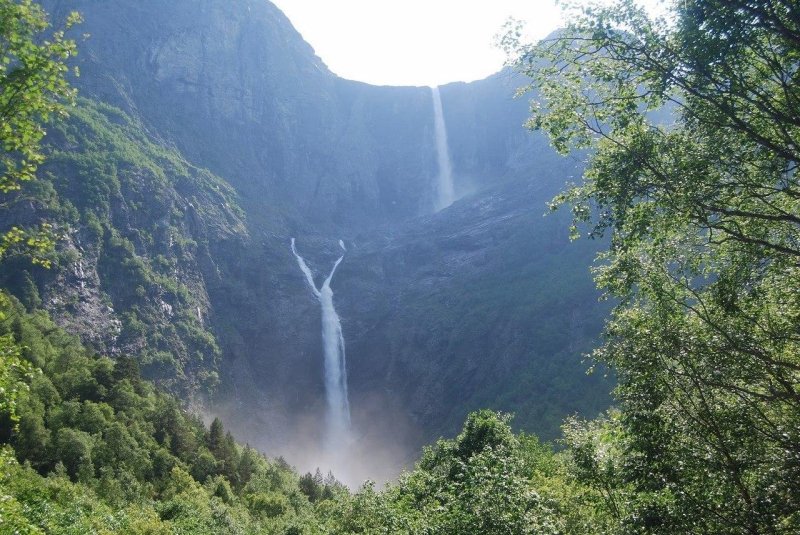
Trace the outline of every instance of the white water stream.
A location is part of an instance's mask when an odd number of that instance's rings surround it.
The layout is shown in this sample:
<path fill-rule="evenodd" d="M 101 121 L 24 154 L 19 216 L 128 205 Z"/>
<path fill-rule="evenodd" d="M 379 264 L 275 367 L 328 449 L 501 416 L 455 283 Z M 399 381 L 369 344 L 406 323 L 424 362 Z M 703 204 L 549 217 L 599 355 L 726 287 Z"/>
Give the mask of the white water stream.
<path fill-rule="evenodd" d="M 442 104 L 440 92 L 438 87 L 431 88 L 433 102 L 436 146 L 439 171 L 437 183 L 437 197 L 435 207 L 437 211 L 441 210 L 451 205 L 455 201 L 455 196 L 451 162 L 448 145 L 446 125 L 444 120 Z"/>
<path fill-rule="evenodd" d="M 343 259 L 344 254 L 336 261 L 330 273 L 319 289 L 315 285 L 313 274 L 303 258 L 296 250 L 294 238 L 291 238 L 291 249 L 311 290 L 321 304 L 322 336 L 324 359 L 324 375 L 327 407 L 325 445 L 328 452 L 338 452 L 349 442 L 350 420 L 344 340 L 340 320 L 333 305 L 333 293 L 330 284 L 336 270 Z M 344 243 L 340 240 L 339 245 L 346 252 Z"/>

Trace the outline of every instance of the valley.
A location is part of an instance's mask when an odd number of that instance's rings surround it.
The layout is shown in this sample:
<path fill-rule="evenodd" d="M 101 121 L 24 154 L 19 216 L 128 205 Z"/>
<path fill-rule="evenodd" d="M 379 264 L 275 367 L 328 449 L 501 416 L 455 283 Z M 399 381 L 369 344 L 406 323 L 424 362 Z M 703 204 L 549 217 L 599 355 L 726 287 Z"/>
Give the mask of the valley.
<path fill-rule="evenodd" d="M 31 274 L 41 295 L 75 294 L 79 308 L 89 293 L 105 303 L 86 329 L 75 323 L 73 311 L 46 306 L 63 324 L 75 326 L 85 342 L 103 350 L 141 353 L 144 373 L 174 392 L 186 392 L 200 411 L 221 416 L 239 439 L 312 470 L 322 452 L 326 400 L 320 320 L 286 244 L 296 236 L 314 275 L 322 280 L 340 251 L 339 238 L 349 250 L 331 287 L 335 290 L 346 344 L 354 428 L 365 450 L 391 449 L 390 469 L 370 477 L 391 478 L 410 462 L 422 443 L 456 432 L 468 412 L 486 407 L 515 412 L 520 428 L 554 439 L 564 416 L 578 412 L 591 416 L 608 407 L 611 383 L 599 374 L 587 377 L 582 357 L 598 339 L 607 308 L 599 300 L 588 270 L 597 249 L 590 243 L 568 248 L 567 220 L 558 216 L 544 217 L 547 202 L 582 168 L 579 162 L 558 156 L 543 138 L 523 130 L 528 101 L 513 98 L 523 79 L 506 70 L 480 82 L 451 84 L 440 88 L 371 86 L 334 77 L 276 8 L 267 2 L 206 2 L 196 11 L 192 2 L 176 2 L 167 7 L 145 4 L 110 6 L 93 2 L 46 2 L 42 5 L 57 19 L 75 8 L 84 16 L 81 31 L 89 34 L 77 59 L 82 75 L 74 81 L 88 106 L 105 105 L 109 128 L 129 137 L 128 152 L 145 142 L 215 176 L 232 195 L 223 201 L 198 197 L 194 191 L 144 217 L 150 221 L 174 219 L 179 209 L 184 246 L 162 230 L 142 239 L 141 224 L 130 219 L 130 190 L 110 188 L 105 208 L 80 204 L 85 194 L 54 183 L 55 195 L 77 207 L 80 221 L 63 223 L 80 236 L 91 212 L 126 243 L 133 262 L 142 262 L 159 275 L 137 286 L 124 271 L 103 271 L 103 265 L 123 261 L 113 248 L 76 246 L 54 281 L 52 272 Z M 98 171 L 67 162 L 52 172 L 95 184 Z M 179 309 L 210 346 L 194 348 L 189 329 L 171 330 Z M 185 288 L 185 298 L 165 295 L 165 277 Z M 106 174 L 111 182 L 131 164 L 122 158 Z M 135 332 L 168 329 L 156 344 Z M 236 209 L 239 221 L 227 223 L 211 214 Z M 51 135 L 47 142 L 56 150 L 65 150 L 70 142 Z M 205 234 L 204 225 L 217 225 L 231 238 Z M 384 444 L 382 438 L 399 423 L 404 432 Z M 69 275 L 80 264 L 91 268 L 89 277 Z M 185 356 L 175 363 L 175 350 L 186 345 Z"/>

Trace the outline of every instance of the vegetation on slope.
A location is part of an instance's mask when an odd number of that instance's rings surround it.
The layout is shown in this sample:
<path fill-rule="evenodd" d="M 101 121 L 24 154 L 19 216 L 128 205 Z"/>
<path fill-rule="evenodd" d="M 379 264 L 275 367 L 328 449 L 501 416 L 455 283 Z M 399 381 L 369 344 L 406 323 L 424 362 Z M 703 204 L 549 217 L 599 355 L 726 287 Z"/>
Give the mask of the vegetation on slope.
<path fill-rule="evenodd" d="M 140 377 L 135 359 L 102 357 L 81 345 L 80 341 L 57 327 L 41 312 L 27 314 L 21 304 L 4 295 L 0 297 L 0 345 L 4 374 L 1 387 L 17 393 L 14 398 L 5 398 L 0 421 L 1 441 L 7 444 L 3 457 L 4 468 L 0 483 L 3 533 L 10 525 L 21 532 L 72 533 L 110 532 L 127 533 L 287 533 L 292 526 L 306 524 L 312 510 L 308 498 L 301 490 L 297 474 L 282 461 L 269 461 L 251 448 L 238 446 L 216 418 L 207 429 L 198 418 L 187 415 L 175 398 L 159 392 Z M 332 484 L 306 487 L 306 491 L 333 493 Z"/>
<path fill-rule="evenodd" d="M 28 313 L 16 300 L 3 295 L 0 301 L 0 337 L 4 373 L 0 386 L 18 395 L 6 398 L 1 415 L 3 473 L 0 477 L 0 516 L 4 531 L 24 533 L 561 533 L 585 533 L 588 525 L 608 521 L 606 501 L 600 490 L 574 480 L 572 454 L 557 454 L 531 436 L 512 434 L 507 416 L 485 411 L 470 415 L 461 434 L 455 440 L 442 440 L 425 451 L 415 470 L 379 493 L 370 483 L 352 495 L 331 478 L 297 474 L 282 461 L 269 461 L 250 448 L 237 445 L 216 419 L 207 429 L 197 418 L 187 415 L 173 397 L 158 392 L 139 376 L 135 359 L 100 357 L 55 325 L 42 312 Z"/>
<path fill-rule="evenodd" d="M 192 392 L 215 387 L 220 350 L 208 324 L 210 306 L 206 285 L 218 276 L 210 250 L 246 236 L 242 215 L 230 186 L 211 173 L 191 166 L 175 151 L 154 143 L 132 119 L 115 108 L 81 99 L 68 120 L 52 124 L 46 140 L 48 160 L 39 169 L 38 178 L 24 190 L 10 196 L 2 221 L 6 227 L 22 221 L 29 225 L 46 224 L 60 239 L 49 254 L 42 253 L 49 263 L 49 270 L 29 265 L 26 255 L 10 255 L 0 270 L 1 282 L 31 309 L 43 304 L 65 325 L 70 325 L 98 350 L 140 357 L 145 374 L 173 391 Z"/>
<path fill-rule="evenodd" d="M 11 297 L 0 295 L 0 386 L 6 394 L 0 414 L 3 471 L 0 480 L 0 527 L 10 533 L 410 533 L 586 533 L 587 526 L 610 522 L 602 490 L 575 480 L 572 453 L 556 454 L 532 436 L 512 434 L 507 417 L 486 411 L 470 415 L 461 434 L 455 440 L 442 440 L 425 451 L 415 470 L 379 493 L 369 483 L 352 495 L 333 479 L 309 474 L 300 477 L 282 461 L 269 461 L 249 447 L 238 446 L 216 418 L 209 427 L 183 411 L 177 399 L 157 391 L 139 376 L 135 358 L 106 359 L 83 346 L 78 339 L 55 326 L 43 312 L 29 313 Z M 573 433 L 576 445 L 582 434 Z"/>
<path fill-rule="evenodd" d="M 19 302 L 4 295 L 0 299 L 0 356 L 5 372 L 0 378 L 0 387 L 16 396 L 6 396 L 0 414 L 3 469 L 0 482 L 0 531 L 11 533 L 402 533 L 562 533 L 567 527 L 577 532 L 603 519 L 604 499 L 600 491 L 570 478 L 571 456 L 559 454 L 530 436 L 512 434 L 507 417 L 486 411 L 470 415 L 461 434 L 455 440 L 442 440 L 425 451 L 416 469 L 380 493 L 369 483 L 352 495 L 331 477 L 323 481 L 321 474 L 299 476 L 281 460 L 269 461 L 249 447 L 238 446 L 216 418 L 207 429 L 197 418 L 187 415 L 173 397 L 158 392 L 139 376 L 135 359 L 100 357 L 52 323 L 43 312 L 27 313 Z"/>

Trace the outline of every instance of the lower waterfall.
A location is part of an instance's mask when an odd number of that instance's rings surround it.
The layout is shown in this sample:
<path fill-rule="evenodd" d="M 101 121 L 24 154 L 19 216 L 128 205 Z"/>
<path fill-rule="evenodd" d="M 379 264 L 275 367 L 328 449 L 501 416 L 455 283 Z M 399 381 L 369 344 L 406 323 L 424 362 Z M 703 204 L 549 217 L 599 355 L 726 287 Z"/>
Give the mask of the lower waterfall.
<path fill-rule="evenodd" d="M 348 444 L 350 436 L 350 411 L 348 397 L 347 377 L 344 340 L 340 320 L 333 303 L 333 293 L 330 284 L 336 270 L 343 259 L 344 254 L 335 262 L 328 276 L 319 289 L 315 285 L 313 274 L 303 258 L 296 250 L 294 238 L 291 238 L 291 249 L 306 280 L 310 289 L 319 302 L 321 309 L 322 337 L 324 360 L 324 378 L 327 407 L 326 411 L 325 448 L 333 454 Z M 341 239 L 339 244 L 344 252 L 346 250 Z"/>

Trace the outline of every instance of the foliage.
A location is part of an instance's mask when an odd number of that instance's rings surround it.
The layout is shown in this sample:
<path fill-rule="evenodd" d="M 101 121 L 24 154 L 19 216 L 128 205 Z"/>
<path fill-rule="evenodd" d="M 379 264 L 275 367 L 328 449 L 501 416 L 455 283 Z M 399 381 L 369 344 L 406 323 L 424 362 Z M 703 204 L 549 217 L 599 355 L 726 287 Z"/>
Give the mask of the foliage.
<path fill-rule="evenodd" d="M 441 440 L 425 450 L 414 471 L 402 475 L 398 482 L 378 493 L 369 482 L 353 496 L 341 495 L 335 503 L 323 502 L 317 507 L 320 519 L 330 519 L 326 526 L 332 533 L 483 534 L 525 534 L 600 533 L 609 515 L 592 489 L 577 484 L 568 477 L 569 455 L 555 455 L 550 447 L 541 445 L 534 437 L 512 434 L 507 415 L 486 411 L 469 414 L 461 434 L 452 440 Z"/>
<path fill-rule="evenodd" d="M 588 472 L 621 485 L 630 482 L 636 493 L 628 508 L 616 508 L 623 531 L 657 533 L 788 533 L 800 529 L 800 434 L 800 270 L 800 185 L 796 171 L 800 138 L 800 90 L 796 64 L 800 55 L 800 15 L 796 1 L 677 1 L 672 19 L 653 20 L 631 1 L 619 1 L 610 6 L 574 8 L 569 27 L 523 53 L 520 67 L 533 77 L 538 93 L 530 126 L 547 131 L 558 150 L 593 149 L 583 182 L 557 198 L 554 205 L 571 204 L 577 226 L 588 223 L 593 236 L 610 233 L 611 245 L 596 270 L 598 283 L 621 301 L 608 325 L 608 340 L 595 357 L 613 366 L 619 378 L 620 438 L 614 447 L 622 449 L 624 462 L 611 473 L 597 466 Z"/>
<path fill-rule="evenodd" d="M 144 373 L 173 392 L 202 393 L 214 388 L 221 349 L 202 318 L 209 306 L 199 259 L 204 259 L 211 247 L 246 235 L 232 189 L 211 173 L 191 166 L 173 149 L 167 148 L 150 139 L 134 120 L 115 108 L 79 98 L 68 120 L 54 123 L 46 140 L 48 158 L 39 169 L 39 177 L 23 192 L 13 193 L 0 219 L 0 225 L 9 226 L 20 220 L 57 229 L 62 239 L 48 258 L 52 269 L 31 268 L 26 259 L 10 255 L 0 267 L 0 283 L 29 306 L 44 300 L 62 324 L 83 323 L 81 331 L 101 352 L 119 349 L 141 358 Z M 108 306 L 112 311 L 111 323 L 100 323 Z M 211 265 L 211 276 L 218 276 L 215 266 Z M 88 311 L 95 316 L 79 318 Z"/>
<path fill-rule="evenodd" d="M 6 427 L 16 428 L 19 418 L 17 406 L 20 394 L 26 391 L 30 380 L 36 371 L 29 362 L 20 358 L 20 349 L 14 342 L 10 335 L 0 337 L 0 419 Z M 0 302 L 6 298 L 0 294 Z M 4 319 L 0 314 L 0 320 Z"/>
<path fill-rule="evenodd" d="M 64 31 L 80 21 L 78 13 L 73 13 L 66 19 L 65 28 L 46 36 L 49 25 L 46 14 L 39 5 L 29 0 L 1 0 L 0 5 L 0 42 L 2 46 L 0 54 L 0 141 L 2 148 L 0 155 L 0 195 L 20 189 L 22 182 L 31 180 L 45 157 L 39 144 L 46 133 L 42 125 L 53 116 L 66 116 L 66 105 L 74 102 L 76 92 L 66 79 L 69 69 L 66 62 L 77 52 L 74 41 L 64 38 Z M 47 254 L 55 244 L 51 226 L 43 224 L 36 228 L 11 227 L 0 238 L 0 258 L 10 250 L 20 249 L 30 256 L 34 263 L 49 265 Z"/>
<path fill-rule="evenodd" d="M 4 150 L 0 158 L 0 191 L 6 192 L 20 188 L 20 182 L 33 179 L 37 166 L 45 159 L 39 145 L 46 132 L 41 125 L 53 115 L 65 115 L 64 103 L 74 101 L 76 92 L 69 84 L 66 77 L 68 71 L 67 60 L 77 52 L 74 41 L 64 38 L 64 30 L 59 30 L 48 36 L 44 35 L 49 26 L 46 14 L 39 5 L 30 0 L 3 0 L 0 4 L 0 41 L 3 45 L 0 60 L 0 137 Z M 79 22 L 80 16 L 73 12 L 66 21 L 66 29 Z"/>
<path fill-rule="evenodd" d="M 237 445 L 217 419 L 208 430 L 198 419 L 185 413 L 175 399 L 160 393 L 141 378 L 134 358 L 109 359 L 95 355 L 74 338 L 59 329 L 41 312 L 29 314 L 13 299 L 3 295 L 0 334 L 16 356 L 22 370 L 38 367 L 42 372 L 13 377 L 14 369 L 2 368 L 5 389 L 0 397 L 4 413 L 2 438 L 4 467 L 0 480 L 0 509 L 4 519 L 21 532 L 74 533 L 101 532 L 138 533 L 282 533 L 286 526 L 308 525 L 312 507 L 298 486 L 299 476 L 284 464 L 267 460 L 250 448 Z M 6 416 L 17 413 L 17 426 Z M 9 396 L 9 377 L 16 397 Z M 15 459 L 9 455 L 11 445 Z"/>

